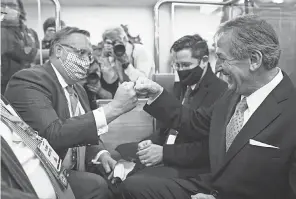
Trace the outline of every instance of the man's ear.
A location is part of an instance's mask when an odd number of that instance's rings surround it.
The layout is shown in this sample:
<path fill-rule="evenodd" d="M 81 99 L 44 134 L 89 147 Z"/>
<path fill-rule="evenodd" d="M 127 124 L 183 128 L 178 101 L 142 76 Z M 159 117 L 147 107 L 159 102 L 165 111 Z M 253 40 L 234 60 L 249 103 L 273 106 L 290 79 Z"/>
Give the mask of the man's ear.
<path fill-rule="evenodd" d="M 208 65 L 209 57 L 205 55 L 206 56 L 204 56 L 201 58 L 200 67 L 203 69 Z"/>
<path fill-rule="evenodd" d="M 253 51 L 251 54 L 250 59 L 251 64 L 250 62 L 250 69 L 251 71 L 255 71 L 259 69 L 262 63 L 262 54 L 261 52 L 256 50 L 257 51 Z"/>
<path fill-rule="evenodd" d="M 57 58 L 61 58 L 63 54 L 62 46 L 58 45 L 59 44 L 54 44 L 54 52 Z"/>

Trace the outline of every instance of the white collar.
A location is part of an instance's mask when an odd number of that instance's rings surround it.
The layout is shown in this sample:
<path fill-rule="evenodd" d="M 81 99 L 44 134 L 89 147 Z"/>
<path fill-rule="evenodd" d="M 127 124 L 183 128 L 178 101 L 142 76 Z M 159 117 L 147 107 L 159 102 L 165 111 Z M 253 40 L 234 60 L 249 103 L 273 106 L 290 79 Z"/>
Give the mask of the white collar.
<path fill-rule="evenodd" d="M 246 98 L 248 109 L 251 112 L 249 113 L 254 113 L 256 110 L 277 85 L 281 82 L 283 78 L 283 74 L 280 68 L 278 68 L 278 72 L 276 76 L 268 83 L 262 87 L 257 90 Z M 241 96 L 242 99 L 245 96 Z"/>
<path fill-rule="evenodd" d="M 57 77 L 59 82 L 63 89 L 64 88 L 65 89 L 68 85 L 65 80 L 59 72 L 51 62 L 51 65 Z"/>

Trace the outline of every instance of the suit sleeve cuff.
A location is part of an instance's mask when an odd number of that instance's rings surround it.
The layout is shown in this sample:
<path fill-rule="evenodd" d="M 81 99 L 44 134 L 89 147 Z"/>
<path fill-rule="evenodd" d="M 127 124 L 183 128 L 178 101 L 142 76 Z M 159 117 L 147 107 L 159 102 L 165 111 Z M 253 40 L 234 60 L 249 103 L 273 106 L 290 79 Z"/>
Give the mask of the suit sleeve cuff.
<path fill-rule="evenodd" d="M 149 97 L 147 101 L 147 105 L 151 105 L 157 98 L 158 100 L 158 97 L 162 94 L 163 90 L 163 88 L 161 88 L 161 91 L 156 95 L 152 97 Z"/>
<path fill-rule="evenodd" d="M 175 154 L 174 153 L 174 145 L 168 145 L 164 144 L 163 147 L 163 161 L 165 164 L 169 164 L 173 162 L 172 159 L 171 155 Z"/>
<path fill-rule="evenodd" d="M 99 136 L 107 132 L 108 132 L 108 127 L 104 111 L 102 107 L 100 108 L 99 108 L 95 110 L 93 110 L 93 112 L 94 116 L 97 129 L 98 136 Z"/>

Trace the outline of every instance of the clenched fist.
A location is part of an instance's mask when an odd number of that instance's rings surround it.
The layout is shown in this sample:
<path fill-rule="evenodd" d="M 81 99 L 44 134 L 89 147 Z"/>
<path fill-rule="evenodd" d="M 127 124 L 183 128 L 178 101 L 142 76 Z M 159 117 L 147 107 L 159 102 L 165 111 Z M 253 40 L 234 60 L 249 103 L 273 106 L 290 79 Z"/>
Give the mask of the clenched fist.
<path fill-rule="evenodd" d="M 151 140 L 147 140 L 140 142 L 138 145 L 138 150 L 137 154 L 141 163 L 148 167 L 151 166 L 157 165 L 158 163 L 162 162 L 163 158 L 163 147 L 152 143 Z"/>
<path fill-rule="evenodd" d="M 136 107 L 138 99 L 136 93 L 134 89 L 134 83 L 132 82 L 123 82 L 118 88 L 115 94 L 113 101 L 114 108 L 119 109 L 122 114 L 127 112 L 131 110 Z"/>
<path fill-rule="evenodd" d="M 141 95 L 145 95 L 152 99 L 156 97 L 161 93 L 162 93 L 163 89 L 160 85 L 153 81 L 145 77 L 139 77 L 137 80 L 134 88 L 137 93 Z"/>

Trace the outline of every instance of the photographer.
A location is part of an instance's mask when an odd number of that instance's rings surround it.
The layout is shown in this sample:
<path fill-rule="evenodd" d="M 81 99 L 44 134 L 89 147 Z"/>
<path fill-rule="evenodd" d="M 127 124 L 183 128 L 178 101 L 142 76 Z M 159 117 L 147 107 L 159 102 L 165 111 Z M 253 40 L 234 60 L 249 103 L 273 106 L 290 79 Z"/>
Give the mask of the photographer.
<path fill-rule="evenodd" d="M 44 37 L 42 41 L 42 49 L 48 49 L 50 48 L 52 39 L 56 31 L 56 22 L 54 17 L 49 17 L 51 18 L 46 19 L 44 23 L 43 24 Z M 61 20 L 60 25 L 61 23 L 61 28 L 64 28 L 66 26 L 64 21 Z"/>
<path fill-rule="evenodd" d="M 106 30 L 103 34 L 104 47 L 103 52 L 103 57 L 108 58 L 110 65 L 116 69 L 120 82 L 129 81 L 135 81 L 139 76 L 150 78 L 154 72 L 155 66 L 152 56 L 149 56 L 145 49 L 143 45 L 134 43 L 129 40 L 127 35 L 122 27 L 118 27 Z"/>
<path fill-rule="evenodd" d="M 96 100 L 99 99 L 113 99 L 113 95 L 114 96 L 118 86 L 118 81 L 114 92 L 111 92 L 105 89 L 104 85 L 102 85 L 102 76 L 100 63 L 98 62 L 97 58 L 94 58 L 94 60 L 90 66 L 86 80 L 84 80 L 83 84 L 88 96 L 90 103 L 91 108 L 92 110 L 97 108 L 96 104 Z"/>

